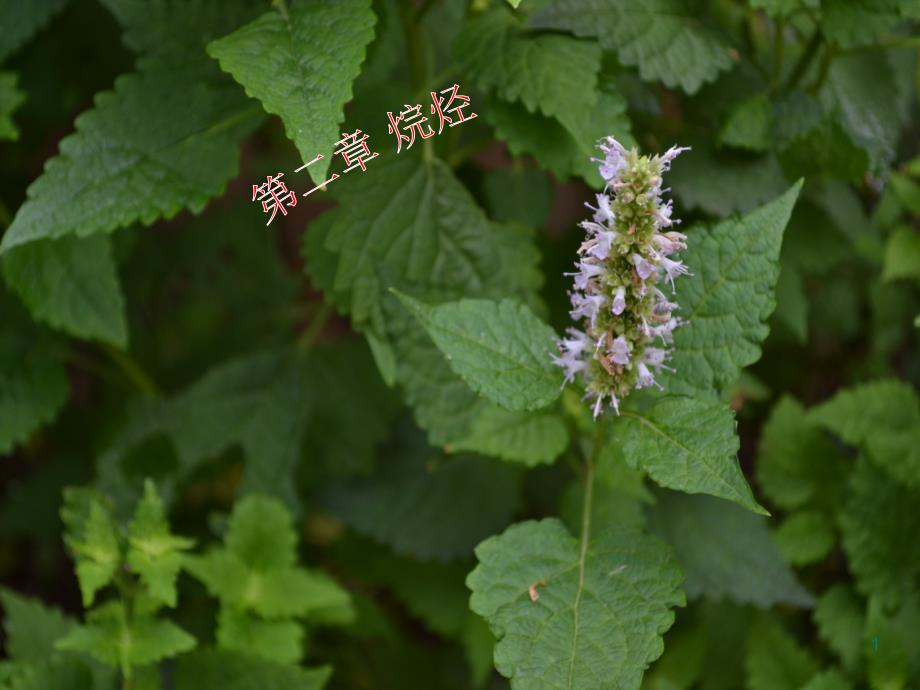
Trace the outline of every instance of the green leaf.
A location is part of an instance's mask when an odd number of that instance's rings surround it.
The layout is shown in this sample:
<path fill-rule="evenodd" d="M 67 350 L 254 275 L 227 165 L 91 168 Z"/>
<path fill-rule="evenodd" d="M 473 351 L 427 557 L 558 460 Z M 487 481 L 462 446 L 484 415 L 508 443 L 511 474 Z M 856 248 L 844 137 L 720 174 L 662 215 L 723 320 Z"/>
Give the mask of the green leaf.
<path fill-rule="evenodd" d="M 339 124 L 344 120 L 343 105 L 351 99 L 351 89 L 374 33 L 375 16 L 369 0 L 348 0 L 331 4 L 318 4 L 302 0 L 295 0 L 264 14 L 231 34 L 209 44 L 208 53 L 245 88 L 247 94 L 259 100 L 267 112 L 280 115 L 287 134 L 295 144 L 305 163 L 321 153 L 324 159 L 309 167 L 309 173 L 317 184 L 325 181 L 335 142 L 339 139 Z"/>
<path fill-rule="evenodd" d="M 808 419 L 837 433 L 847 443 L 868 449 L 869 458 L 896 479 L 915 488 L 920 488 L 920 398 L 909 384 L 895 380 L 884 380 L 864 384 L 839 392 L 834 398 L 810 410 Z"/>
<path fill-rule="evenodd" d="M 818 511 L 805 511 L 792 514 L 777 528 L 773 536 L 786 561 L 795 566 L 802 566 L 821 561 L 829 554 L 836 541 L 833 525 L 829 517 Z"/>
<path fill-rule="evenodd" d="M 562 454 L 570 441 L 563 417 L 558 414 L 549 412 L 522 413 L 509 411 L 494 405 L 482 406 L 466 431 L 446 441 L 445 450 L 449 452 L 474 452 L 532 466 L 551 463 Z"/>
<path fill-rule="evenodd" d="M 17 88 L 18 77 L 15 73 L 0 71 L 0 140 L 9 140 L 16 141 L 19 137 L 19 132 L 12 118 L 13 113 L 25 100 L 25 94 Z"/>
<path fill-rule="evenodd" d="M 483 177 L 482 191 L 485 197 L 487 210 L 490 217 L 500 222 L 519 222 L 529 227 L 541 228 L 545 225 L 551 211 L 552 193 L 552 183 L 547 175 L 534 168 L 522 167 L 496 169 L 486 172 Z"/>
<path fill-rule="evenodd" d="M 398 553 L 425 559 L 447 560 L 469 555 L 478 542 L 508 525 L 518 502 L 518 473 L 513 467 L 474 456 L 439 457 L 436 451 L 417 443 L 415 448 L 400 449 L 399 454 L 371 478 L 330 487 L 323 502 L 343 521 L 358 532 L 389 546 Z"/>
<path fill-rule="evenodd" d="M 621 688 L 638 690 L 645 667 L 663 652 L 662 634 L 672 625 L 675 616 L 670 609 L 686 603 L 680 587 L 681 574 L 664 544 L 631 528 L 611 527 L 580 545 L 556 519 L 522 522 L 480 544 L 475 551 L 480 564 L 468 575 L 472 610 L 487 619 L 497 639 L 494 658 L 497 671 L 510 679 L 513 690 L 597 687 L 599 682 Z"/>
<path fill-rule="evenodd" d="M 597 43 L 557 34 L 528 34 L 511 13 L 500 7 L 467 21 L 457 40 L 454 50 L 463 68 L 482 90 L 494 89 L 504 101 L 521 101 L 529 112 L 557 118 L 567 129 L 583 112 L 592 110 L 597 102 L 597 85 L 601 62 L 601 50 Z"/>
<path fill-rule="evenodd" d="M 201 650 L 181 657 L 176 663 L 175 678 L 175 690 L 249 690 L 254 687 L 265 688 L 283 688 L 287 690 L 322 690 L 332 673 L 328 667 L 309 669 L 272 663 L 244 654 L 227 653 L 214 650 Z"/>
<path fill-rule="evenodd" d="M 15 52 L 30 39 L 35 32 L 46 23 L 67 4 L 68 0 L 32 0 L 26 3 L 16 2 L 5 2 L 0 5 L 0 26 L 4 27 L 0 35 L 0 62 L 4 62 L 8 56 Z"/>
<path fill-rule="evenodd" d="M 151 62 L 143 71 L 116 79 L 114 90 L 96 95 L 95 108 L 80 115 L 75 122 L 76 132 L 59 143 L 60 154 L 46 163 L 44 174 L 29 186 L 27 201 L 21 206 L 0 245 L 2 253 L 25 243 L 72 234 L 82 236 L 111 231 L 134 222 L 149 224 L 160 217 L 170 218 L 184 208 L 200 213 L 210 197 L 217 195 L 236 172 L 238 156 L 237 142 L 257 125 L 260 118 L 245 101 L 236 86 L 217 79 L 206 69 L 192 61 L 181 67 Z"/>
<path fill-rule="evenodd" d="M 668 397 L 660 400 L 647 410 L 641 412 L 625 411 L 614 426 L 622 444 L 624 457 L 630 466 L 644 470 L 658 485 L 690 493 L 705 493 L 730 500 L 756 513 L 769 514 L 755 500 L 738 464 L 737 455 L 739 444 L 733 412 L 726 404 L 710 403 L 686 398 Z"/>
<path fill-rule="evenodd" d="M 100 495 L 88 489 L 65 489 L 61 515 L 65 528 L 65 542 L 72 552 L 76 561 L 76 573 L 79 581 L 84 607 L 89 607 L 94 601 L 96 592 L 110 582 L 121 563 L 122 555 L 112 516 Z"/>
<path fill-rule="evenodd" d="M 849 492 L 840 517 L 844 550 L 849 560 L 849 569 L 854 575 L 858 591 L 867 596 L 877 596 L 887 606 L 896 606 L 920 584 L 920 513 L 916 509 L 920 496 L 920 492 L 901 486 L 863 459 L 858 464 L 850 479 Z"/>
<path fill-rule="evenodd" d="M 144 494 L 136 509 L 133 520 L 129 526 L 129 547 L 127 553 L 127 563 L 140 577 L 146 586 L 151 597 L 169 606 L 175 606 L 177 597 L 176 588 L 176 579 L 182 563 L 182 551 L 189 549 L 195 544 L 193 540 L 176 536 L 171 533 L 162 501 L 157 493 L 153 482 L 148 480 L 145 484 Z"/>
<path fill-rule="evenodd" d="M 778 622 L 772 619 L 761 619 L 752 628 L 750 633 L 746 660 L 747 690 L 799 690 L 818 670 L 817 664 L 808 651 L 786 632 Z"/>
<path fill-rule="evenodd" d="M 22 299 L 34 317 L 77 337 L 104 341 L 123 348 L 127 345 L 128 336 L 124 301 L 108 236 L 96 236 L 82 238 L 67 236 L 57 239 L 44 239 L 18 246 L 6 253 L 2 259 L 4 277 L 7 283 Z"/>
<path fill-rule="evenodd" d="M 758 152 L 764 152 L 769 150 L 771 146 L 771 129 L 772 105 L 767 94 L 761 93 L 738 103 L 732 110 L 719 133 L 718 139 L 721 144 Z"/>
<path fill-rule="evenodd" d="M 677 299 L 681 306 L 681 315 L 688 323 L 676 331 L 674 338 L 675 349 L 671 362 L 676 373 L 663 377 L 662 384 L 669 393 L 712 396 L 737 379 L 741 369 L 758 360 L 761 354 L 760 343 L 770 330 L 764 323 L 775 307 L 774 290 L 779 271 L 778 260 L 784 230 L 801 187 L 800 180 L 780 197 L 743 217 L 724 221 L 711 228 L 700 227 L 692 229 L 688 235 L 688 247 L 682 258 L 693 274 L 681 281 Z"/>
<path fill-rule="evenodd" d="M 782 265 L 777 281 L 775 294 L 777 305 L 772 317 L 773 321 L 786 327 L 800 345 L 806 345 L 808 338 L 808 321 L 809 303 L 802 274 L 798 268 L 790 262 Z"/>
<path fill-rule="evenodd" d="M 603 48 L 616 52 L 623 65 L 637 66 L 641 77 L 649 81 L 661 81 L 670 88 L 679 87 L 688 93 L 695 93 L 705 82 L 714 80 L 718 74 L 731 66 L 730 47 L 718 33 L 700 19 L 696 6 L 687 0 L 652 0 L 637 4 L 626 0 L 552 0 L 534 14 L 530 24 L 536 28 L 569 30 L 579 36 L 596 36 Z"/>
<path fill-rule="evenodd" d="M 146 616 L 136 616 L 127 624 L 125 617 L 112 613 L 112 615 L 97 616 L 85 625 L 79 626 L 55 644 L 58 650 L 87 653 L 103 663 L 120 667 L 125 675 L 129 677 L 131 668 L 170 658 L 194 648 L 196 644 L 195 638 L 170 621 Z"/>
<path fill-rule="evenodd" d="M 18 444 L 26 441 L 33 432 L 54 419 L 69 397 L 69 385 L 66 371 L 60 359 L 40 340 L 29 342 L 17 335 L 3 334 L 0 338 L 0 454 L 6 454 Z"/>
<path fill-rule="evenodd" d="M 59 654 L 57 657 L 29 663 L 21 663 L 5 661 L 0 663 L 0 687 L 4 690 L 105 690 L 114 686 L 114 677 L 106 678 L 107 685 L 98 678 L 94 679 L 87 665 L 75 657 L 61 658 Z"/>
<path fill-rule="evenodd" d="M 773 408 L 762 429 L 757 460 L 755 467 L 758 484 L 768 498 L 779 507 L 788 510 L 801 507 L 811 502 L 817 502 L 827 507 L 837 506 L 842 497 L 846 474 L 850 466 L 826 434 L 810 422 L 802 405 L 792 397 L 784 396 Z"/>
<path fill-rule="evenodd" d="M 18 661 L 46 661 L 54 652 L 54 643 L 63 637 L 73 629 L 75 622 L 61 613 L 58 609 L 48 607 L 38 600 L 24 597 L 9 589 L 0 589 L 0 599 L 4 612 L 3 626 L 6 638 L 5 650 L 8 657 Z"/>
<path fill-rule="evenodd" d="M 882 37 L 896 27 L 900 20 L 898 13 L 899 0 L 822 0 L 822 13 L 821 30 L 827 38 L 842 48 L 850 48 L 874 44 Z"/>
<path fill-rule="evenodd" d="M 750 4 L 754 8 L 764 9 L 769 14 L 775 16 L 786 15 L 801 7 L 801 0 L 750 0 Z"/>
<path fill-rule="evenodd" d="M 236 656 L 245 658 L 246 654 L 280 664 L 297 664 L 303 656 L 303 642 L 304 632 L 302 624 L 292 619 L 264 620 L 238 610 L 223 608 L 218 616 L 217 643 L 221 649 L 235 652 Z"/>
<path fill-rule="evenodd" d="M 528 307 L 512 301 L 463 300 L 431 306 L 399 292 L 396 296 L 419 321 L 447 359 L 452 369 L 476 392 L 511 411 L 527 411 L 542 408 L 553 402 L 561 392 L 561 372 L 552 364 L 551 356 L 555 334 L 551 328 L 537 318 Z"/>
<path fill-rule="evenodd" d="M 722 500 L 706 496 L 697 496 L 668 491 L 658 491 L 654 505 L 647 509 L 650 530 L 673 547 L 675 558 L 686 575 L 684 589 L 690 599 L 704 598 L 718 601 L 725 599 L 741 604 L 751 604 L 764 609 L 780 604 L 807 607 L 813 605 L 813 598 L 795 577 L 772 540 L 765 519 Z"/>
<path fill-rule="evenodd" d="M 887 281 L 902 279 L 912 279 L 920 282 L 920 233 L 910 227 L 900 227 L 887 240 L 886 245 L 883 272 L 883 279 Z"/>
<path fill-rule="evenodd" d="M 802 686 L 801 690 L 852 690 L 852 686 L 849 680 L 839 671 L 835 669 L 823 671 L 814 676 L 809 682 Z"/>
<path fill-rule="evenodd" d="M 520 7 L 519 6 L 522 0 L 507 0 L 510 5 L 514 8 Z"/>
<path fill-rule="evenodd" d="M 820 637 L 841 660 L 846 668 L 852 670 L 856 668 L 860 661 L 862 649 L 862 632 L 865 626 L 865 614 L 864 605 L 846 584 L 836 584 L 818 598 L 813 613 L 813 619 Z"/>
<path fill-rule="evenodd" d="M 920 660 L 917 655 L 920 645 L 920 604 L 915 593 L 896 610 L 890 609 L 880 598 L 872 597 L 869 602 L 862 642 L 862 647 L 867 663 L 866 674 L 869 688 L 883 690 L 889 688 L 911 688 L 920 676 Z"/>

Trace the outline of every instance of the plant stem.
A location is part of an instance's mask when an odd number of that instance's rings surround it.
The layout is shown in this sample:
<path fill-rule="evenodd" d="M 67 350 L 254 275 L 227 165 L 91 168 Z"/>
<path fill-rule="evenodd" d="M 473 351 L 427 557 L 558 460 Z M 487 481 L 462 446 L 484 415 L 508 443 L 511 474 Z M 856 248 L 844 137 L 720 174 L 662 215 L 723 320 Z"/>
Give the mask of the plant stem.
<path fill-rule="evenodd" d="M 333 307 L 329 304 L 324 302 L 298 340 L 298 346 L 303 349 L 310 349 L 326 324 L 333 314 Z"/>
<path fill-rule="evenodd" d="M 136 387 L 143 393 L 148 396 L 154 397 L 159 395 L 159 389 L 153 380 L 127 352 L 109 344 L 103 342 L 102 347 L 109 357 Z"/>
<path fill-rule="evenodd" d="M 827 45 L 822 57 L 817 76 L 815 82 L 807 89 L 813 93 L 817 92 L 826 81 L 832 61 L 837 54 L 831 45 Z"/>
<path fill-rule="evenodd" d="M 793 69 L 791 76 L 787 85 L 787 89 L 791 90 L 797 86 L 806 73 L 819 49 L 822 43 L 822 36 L 820 30 L 816 30 L 813 34 L 806 47 Z"/>
<path fill-rule="evenodd" d="M 781 16 L 776 20 L 774 25 L 775 31 L 773 60 L 770 89 L 771 93 L 776 93 L 779 88 L 782 75 L 784 59 L 785 37 L 785 18 Z"/>

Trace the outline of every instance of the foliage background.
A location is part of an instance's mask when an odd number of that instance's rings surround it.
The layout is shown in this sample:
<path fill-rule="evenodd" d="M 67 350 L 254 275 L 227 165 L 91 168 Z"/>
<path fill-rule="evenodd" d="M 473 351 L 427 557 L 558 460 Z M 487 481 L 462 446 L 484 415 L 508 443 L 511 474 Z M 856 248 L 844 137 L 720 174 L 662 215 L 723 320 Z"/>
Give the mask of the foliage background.
<path fill-rule="evenodd" d="M 567 534 L 532 542 L 514 523 L 558 515 L 577 538 L 584 500 L 582 447 L 594 434 L 574 391 L 536 412 L 506 411 L 471 392 L 387 287 L 436 303 L 467 297 L 519 299 L 558 333 L 568 324 L 566 291 L 584 207 L 601 184 L 589 159 L 595 139 L 611 133 L 649 153 L 691 144 L 667 179 L 690 238 L 691 270 L 736 278 L 721 260 L 736 237 L 783 239 L 778 262 L 739 254 L 753 293 L 731 292 L 719 306 L 745 327 L 722 332 L 729 352 L 709 377 L 687 355 L 668 392 L 689 395 L 683 428 L 658 407 L 659 421 L 730 476 L 738 460 L 758 502 L 769 518 L 699 492 L 720 495 L 694 471 L 677 477 L 675 448 L 655 444 L 625 417 L 612 422 L 613 441 L 594 451 L 593 526 L 619 526 L 667 556 L 649 582 L 666 583 L 680 567 L 686 599 L 659 649 L 654 615 L 592 629 L 600 676 L 541 682 L 518 673 L 512 686 L 784 689 L 920 687 L 920 424 L 918 334 L 920 263 L 916 3 L 910 0 L 563 0 L 504 3 L 460 0 L 244 3 L 201 0 L 0 0 L 0 222 L 3 226 L 0 343 L 0 572 L 5 632 L 0 688 L 162 687 L 499 688 L 509 684 L 491 663 L 500 612 L 470 601 L 468 583 L 490 585 L 488 563 L 567 548 Z M 293 189 L 313 185 L 294 169 L 358 126 L 381 157 L 265 225 L 250 186 L 281 170 Z M 385 113 L 458 82 L 480 117 L 395 155 Z M 109 631 L 57 647 L 93 599 L 74 575 L 74 559 L 138 575 L 137 589 L 103 589 L 102 601 L 130 603 L 130 618 L 157 631 L 126 653 L 124 631 L 98 604 L 80 631 Z M 258 593 L 238 591 L 244 578 L 215 581 L 204 557 L 237 533 L 273 545 L 262 555 L 238 551 L 253 573 L 286 572 Z M 707 254 L 693 248 L 710 225 L 771 203 L 801 177 L 805 181 L 788 221 L 726 221 Z M 176 604 L 168 595 L 175 571 L 150 580 L 126 551 L 129 543 L 181 561 Z M 129 527 L 146 478 L 153 479 L 173 532 L 197 543 L 173 542 L 152 497 L 146 498 L 147 530 Z M 552 676 L 556 650 L 546 647 L 530 658 L 536 675 Z M 72 496 L 66 547 L 61 512 L 64 487 L 85 487 Z M 248 42 L 233 32 L 255 20 L 269 23 Z M 503 675 L 525 652 L 505 650 Z M 174 628 L 179 626 L 197 639 L 196 653 Z M 22 596 L 67 612 L 68 620 Z M 652 414 L 637 395 L 636 414 Z"/>

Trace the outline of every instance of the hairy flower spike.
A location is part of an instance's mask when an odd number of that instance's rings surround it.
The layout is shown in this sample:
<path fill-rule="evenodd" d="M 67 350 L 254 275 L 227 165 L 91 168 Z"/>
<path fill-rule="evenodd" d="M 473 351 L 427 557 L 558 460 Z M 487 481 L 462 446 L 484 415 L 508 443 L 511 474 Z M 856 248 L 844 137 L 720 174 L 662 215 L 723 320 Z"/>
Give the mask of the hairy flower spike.
<path fill-rule="evenodd" d="M 604 192 L 596 195 L 597 207 L 585 204 L 594 214 L 580 225 L 587 234 L 578 252 L 577 272 L 565 274 L 574 276 L 570 315 L 581 323 L 582 329 L 568 328 L 567 337 L 556 342 L 560 355 L 552 358 L 565 372 L 565 383 L 573 383 L 577 374 L 583 376 L 588 398 L 592 401 L 595 418 L 601 413 L 606 398 L 618 414 L 620 402 L 633 388 L 660 387 L 655 377 L 662 369 L 674 371 L 664 363 L 670 359 L 673 330 L 685 322 L 671 314 L 679 307 L 658 288 L 660 281 L 668 284 L 673 292 L 675 279 L 690 273 L 681 261 L 671 257 L 686 247 L 686 236 L 670 228 L 681 222 L 672 217 L 673 203 L 662 199 L 662 177 L 676 157 L 689 148 L 673 147 L 657 156 L 640 156 L 636 150 L 627 150 L 611 136 L 597 144 L 605 158 L 595 160 L 606 183 Z"/>

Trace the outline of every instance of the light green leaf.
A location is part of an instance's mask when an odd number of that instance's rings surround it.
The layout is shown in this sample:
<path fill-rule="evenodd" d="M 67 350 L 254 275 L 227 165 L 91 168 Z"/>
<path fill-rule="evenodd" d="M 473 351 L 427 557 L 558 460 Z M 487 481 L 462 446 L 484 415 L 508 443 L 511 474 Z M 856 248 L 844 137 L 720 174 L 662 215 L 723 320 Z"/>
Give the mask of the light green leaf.
<path fill-rule="evenodd" d="M 10 658 L 19 661 L 46 661 L 54 652 L 54 643 L 72 630 L 76 623 L 56 609 L 48 607 L 38 600 L 22 596 L 13 591 L 0 588 L 0 602 L 4 611 L 3 627 L 6 639 L 5 644 L 6 655 Z"/>
<path fill-rule="evenodd" d="M 331 669 L 324 667 L 312 669 L 277 664 L 245 654 L 227 653 L 214 650 L 200 650 L 188 655 L 184 655 L 176 662 L 175 681 L 175 690 L 250 690 L 254 688 L 275 688 L 287 690 L 322 690 L 331 675 Z"/>
<path fill-rule="evenodd" d="M 672 546 L 677 561 L 687 576 L 683 587 L 690 599 L 704 598 L 718 601 L 726 599 L 739 604 L 751 604 L 764 609 L 780 604 L 807 607 L 813 605 L 813 598 L 797 579 L 784 560 L 771 538 L 766 520 L 723 500 L 707 496 L 694 496 L 671 491 L 658 491 L 654 505 L 647 509 L 650 530 Z"/>
<path fill-rule="evenodd" d="M 302 624 L 292 619 L 264 620 L 231 608 L 223 608 L 218 616 L 217 641 L 219 648 L 235 652 L 237 657 L 245 658 L 249 654 L 279 664 L 297 664 L 303 656 L 303 642 L 304 632 Z"/>
<path fill-rule="evenodd" d="M 484 300 L 464 300 L 431 306 L 402 293 L 396 293 L 401 302 L 413 313 L 446 357 L 452 369 L 476 392 L 511 411 L 529 411 L 547 406 L 560 395 L 562 381 L 561 372 L 551 362 L 555 333 L 525 306 L 510 300 L 495 302 Z"/>
<path fill-rule="evenodd" d="M 61 515 L 66 530 L 64 539 L 76 559 L 76 572 L 79 582 L 84 606 L 89 607 L 94 601 L 96 592 L 110 582 L 121 563 L 122 554 L 112 517 L 101 496 L 89 489 L 65 489 Z"/>
<path fill-rule="evenodd" d="M 846 668 L 852 670 L 859 665 L 862 649 L 862 636 L 865 625 L 865 606 L 846 584 L 836 584 L 818 598 L 812 615 L 820 637 L 841 660 Z"/>
<path fill-rule="evenodd" d="M 621 0 L 552 0 L 534 14 L 530 24 L 536 28 L 569 30 L 579 36 L 596 36 L 603 48 L 616 51 L 622 64 L 638 67 L 641 78 L 650 81 L 660 80 L 670 88 L 679 87 L 688 93 L 695 93 L 705 82 L 714 80 L 718 74 L 731 66 L 730 47 L 717 33 L 701 20 L 694 4 L 685 0 L 650 0 L 640 3 Z"/>
<path fill-rule="evenodd" d="M 0 71 L 0 140 L 18 140 L 19 132 L 12 118 L 12 114 L 25 100 L 25 94 L 17 88 L 18 76 L 14 73 Z"/>
<path fill-rule="evenodd" d="M 739 443 L 732 410 L 725 404 L 704 402 L 688 398 L 668 397 L 660 400 L 647 410 L 640 412 L 624 411 L 614 427 L 622 444 L 624 457 L 630 466 L 644 470 L 658 485 L 690 493 L 704 493 L 730 500 L 756 513 L 769 515 L 755 500 L 738 464 L 737 457 Z"/>
<path fill-rule="evenodd" d="M 804 407 L 790 396 L 784 396 L 773 408 L 762 429 L 755 471 L 759 486 L 770 500 L 778 506 L 788 510 L 801 507 L 812 501 L 829 508 L 839 505 L 850 465 L 837 449 L 831 439 L 807 419 Z"/>
<path fill-rule="evenodd" d="M 852 690 L 852 685 L 848 679 L 839 671 L 835 669 L 823 671 L 814 676 L 809 682 L 802 686 L 801 690 Z"/>
<path fill-rule="evenodd" d="M 425 559 L 447 560 L 467 556 L 478 542 L 508 525 L 518 502 L 518 472 L 511 466 L 472 456 L 439 457 L 436 451 L 416 442 L 415 447 L 405 448 L 373 477 L 332 487 L 326 494 L 325 503 L 343 521 L 358 532 L 389 546 L 398 553 Z"/>
<path fill-rule="evenodd" d="M 507 0 L 510 5 L 514 8 L 520 7 L 519 6 L 522 0 Z"/>
<path fill-rule="evenodd" d="M 829 517 L 818 511 L 805 511 L 791 514 L 776 530 L 773 536 L 786 561 L 795 566 L 802 566 L 821 561 L 829 554 L 836 541 L 833 525 Z"/>
<path fill-rule="evenodd" d="M 34 317 L 77 337 L 104 341 L 123 348 L 127 345 L 128 336 L 124 301 L 108 236 L 96 236 L 82 238 L 67 236 L 56 239 L 44 239 L 17 246 L 2 257 L 4 280 L 22 299 Z"/>
<path fill-rule="evenodd" d="M 38 340 L 29 342 L 18 334 L 6 334 L 0 337 L 0 454 L 8 453 L 18 444 L 24 442 L 40 427 L 51 422 L 66 402 L 69 394 L 69 385 L 66 371 L 59 357 L 49 350 L 47 344 Z"/>
<path fill-rule="evenodd" d="M 0 62 L 4 62 L 8 56 L 15 52 L 30 39 L 35 32 L 46 23 L 67 4 L 68 0 L 31 0 L 27 2 L 6 2 L 0 3 L 0 26 L 4 27 L 0 35 Z"/>
<path fill-rule="evenodd" d="M 475 416 L 466 432 L 448 441 L 444 449 L 449 452 L 474 452 L 532 466 L 551 463 L 563 453 L 569 442 L 569 435 L 563 417 L 553 412 L 538 412 L 532 413 L 512 412 L 494 405 L 487 405 Z"/>
<path fill-rule="evenodd" d="M 866 672 L 869 687 L 873 690 L 885 690 L 889 688 L 912 689 L 920 675 L 920 660 L 916 654 L 920 646 L 920 605 L 916 592 L 897 609 L 890 608 L 880 597 L 870 597 L 862 643 L 867 667 Z"/>
<path fill-rule="evenodd" d="M 688 323 L 676 331 L 674 338 L 675 349 L 671 362 L 676 373 L 663 377 L 661 382 L 669 393 L 712 396 L 737 379 L 741 369 L 758 360 L 761 354 L 760 343 L 769 332 L 765 322 L 775 307 L 774 290 L 779 271 L 778 260 L 784 230 L 801 187 L 800 180 L 779 198 L 740 218 L 725 220 L 712 228 L 698 227 L 688 232 L 688 248 L 681 257 L 694 274 L 681 281 L 677 294 L 682 316 Z"/>
<path fill-rule="evenodd" d="M 746 690 L 799 690 L 818 670 L 817 664 L 805 647 L 787 633 L 776 620 L 765 618 L 758 621 L 752 628 L 749 636 L 746 663 Z"/>
<path fill-rule="evenodd" d="M 290 567 L 296 563 L 297 535 L 290 512 L 277 500 L 265 496 L 253 495 L 248 496 L 237 502 L 232 513 L 225 538 L 227 549 L 250 567 L 261 570 Z"/>
<path fill-rule="evenodd" d="M 195 544 L 193 540 L 173 535 L 170 531 L 162 501 L 156 491 L 154 484 L 148 480 L 145 484 L 144 494 L 136 509 L 133 520 L 129 526 L 129 546 L 127 554 L 127 563 L 136 572 L 147 587 L 151 597 L 169 606 L 176 606 L 176 579 L 182 563 L 182 551 L 189 549 Z"/>
<path fill-rule="evenodd" d="M 56 648 L 65 651 L 85 652 L 103 663 L 120 667 L 127 677 L 132 667 L 145 665 L 178 655 L 195 647 L 196 640 L 181 628 L 170 621 L 146 616 L 136 616 L 127 624 L 125 616 L 113 615 L 100 616 L 84 625 L 77 627 L 56 643 Z"/>
<path fill-rule="evenodd" d="M 267 112 L 280 115 L 289 138 L 295 143 L 304 163 L 321 154 L 325 157 L 307 169 L 317 185 L 325 180 L 335 143 L 340 137 L 338 126 L 344 119 L 343 106 L 351 97 L 351 89 L 374 33 L 375 16 L 369 0 L 347 0 L 330 4 L 294 0 L 285 6 L 280 6 L 230 34 L 208 45 L 208 53 L 245 88 L 247 94 L 259 100 Z"/>
<path fill-rule="evenodd" d="M 95 108 L 80 115 L 75 122 L 76 132 L 59 143 L 60 154 L 46 163 L 44 174 L 29 186 L 27 201 L 22 205 L 4 236 L 0 249 L 3 253 L 28 242 L 74 234 L 82 236 L 111 231 L 134 222 L 149 224 L 159 218 L 170 218 L 185 207 L 198 214 L 210 198 L 220 193 L 229 179 L 236 173 L 238 156 L 237 142 L 259 123 L 259 115 L 246 102 L 236 86 L 215 78 L 211 71 L 190 60 L 183 68 L 152 62 L 143 71 L 116 79 L 114 90 L 96 95 Z"/>
<path fill-rule="evenodd" d="M 902 279 L 912 279 L 920 282 L 920 233 L 910 227 L 900 227 L 887 240 L 886 245 L 883 272 L 883 279 L 887 281 Z"/>
<path fill-rule="evenodd" d="M 581 111 L 591 111 L 597 102 L 598 73 L 601 66 L 601 50 L 597 43 L 558 34 L 528 34 L 511 13 L 501 8 L 496 8 L 467 22 L 458 37 L 454 50 L 465 70 L 480 88 L 494 90 L 504 101 L 521 101 L 530 113 L 539 112 L 548 117 L 555 117 L 567 128 L 580 117 Z"/>
<path fill-rule="evenodd" d="M 487 619 L 497 639 L 494 658 L 497 671 L 511 679 L 512 690 L 586 688 L 604 684 L 630 690 L 639 689 L 644 668 L 664 651 L 661 636 L 672 624 L 675 616 L 670 609 L 686 603 L 680 587 L 681 574 L 665 545 L 635 529 L 616 527 L 605 530 L 580 545 L 556 519 L 520 523 L 478 545 L 476 552 L 479 563 L 466 580 L 473 593 L 470 602 L 472 610 Z"/>
<path fill-rule="evenodd" d="M 920 499 L 920 491 L 910 489 L 898 484 L 864 460 L 860 460 L 850 479 L 849 492 L 840 517 L 844 550 L 849 560 L 849 569 L 854 575 L 858 591 L 867 596 L 876 596 L 887 606 L 896 606 L 920 584 L 920 512 L 916 509 Z"/>
<path fill-rule="evenodd" d="M 920 488 L 920 398 L 908 383 L 895 380 L 883 380 L 863 384 L 840 392 L 833 398 L 809 411 L 809 419 L 814 423 L 824 426 L 839 435 L 845 442 L 866 448 L 870 459 L 896 479 L 915 488 Z"/>
<path fill-rule="evenodd" d="M 733 108 L 719 133 L 719 143 L 726 145 L 758 152 L 765 152 L 771 148 L 771 129 L 772 105 L 767 94 L 762 93 L 740 102 Z"/>

